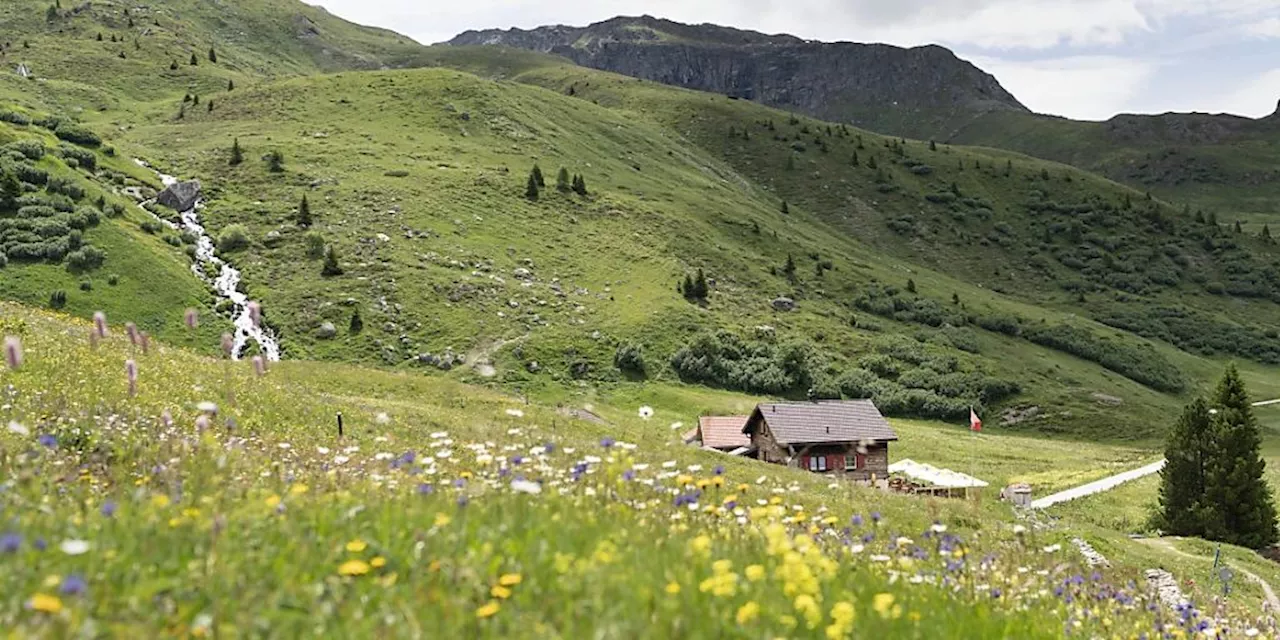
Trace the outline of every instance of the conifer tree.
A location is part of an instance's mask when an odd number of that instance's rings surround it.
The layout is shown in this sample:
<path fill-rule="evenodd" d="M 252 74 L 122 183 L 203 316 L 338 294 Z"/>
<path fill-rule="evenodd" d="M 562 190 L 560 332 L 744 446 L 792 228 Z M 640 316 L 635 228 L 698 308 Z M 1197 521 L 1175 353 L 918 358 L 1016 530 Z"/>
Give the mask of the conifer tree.
<path fill-rule="evenodd" d="M 284 156 L 279 150 L 274 150 L 269 153 L 267 158 L 268 162 L 268 170 L 273 173 L 280 173 L 284 171 L 283 162 L 284 164 Z"/>
<path fill-rule="evenodd" d="M 1160 473 L 1158 526 L 1167 534 L 1187 536 L 1204 536 L 1207 521 L 1213 516 L 1212 510 L 1205 500 L 1207 467 L 1212 453 L 1214 431 L 1209 406 L 1203 398 L 1198 397 L 1185 407 L 1179 419 L 1167 436 L 1165 452 L 1166 465 Z"/>
<path fill-rule="evenodd" d="M 243 153 L 237 137 L 233 142 L 233 146 L 231 150 L 231 154 L 229 162 L 229 166 L 237 166 L 243 162 Z"/>
<path fill-rule="evenodd" d="M 701 301 L 705 301 L 709 295 L 709 287 L 703 270 L 700 267 L 697 272 L 697 275 L 693 282 L 694 294 L 694 298 Z"/>
<path fill-rule="evenodd" d="M 1203 225 L 1206 221 L 1202 210 L 1197 210 L 1195 216 L 1195 222 Z"/>
<path fill-rule="evenodd" d="M 556 189 L 562 193 L 566 193 L 572 190 L 572 185 L 570 181 L 570 175 L 566 168 L 563 167 L 558 171 Z"/>
<path fill-rule="evenodd" d="M 873 169 L 873 170 L 879 168 L 877 163 L 876 158 L 873 154 L 868 160 L 867 164 L 868 168 Z"/>
<path fill-rule="evenodd" d="M 1276 543 L 1280 538 L 1276 521 L 1276 511 L 1270 488 L 1265 478 L 1265 463 L 1260 454 L 1261 436 L 1243 381 L 1233 363 L 1227 369 L 1214 394 L 1212 402 L 1217 411 L 1214 421 L 1217 440 L 1207 472 L 1206 504 L 1212 505 L 1219 515 L 1206 522 L 1206 534 L 1208 538 L 1254 549 L 1259 549 Z"/>
<path fill-rule="evenodd" d="M 1007 177 L 1011 176 L 1013 170 L 1012 161 L 1007 159 L 1006 166 L 1004 172 L 1004 176 Z"/>
<path fill-rule="evenodd" d="M 352 334 L 357 334 L 361 332 L 363 328 L 363 323 L 359 308 L 357 305 L 353 310 L 349 325 L 349 332 Z"/>
<path fill-rule="evenodd" d="M 228 81 L 227 87 L 227 91 L 231 91 L 235 89 L 234 81 L 230 79 Z"/>
<path fill-rule="evenodd" d="M 782 214 L 789 214 L 790 212 L 788 201 L 782 201 L 780 210 Z"/>
<path fill-rule="evenodd" d="M 574 192 L 581 196 L 587 196 L 587 189 L 585 179 L 579 174 L 574 176 L 572 187 Z"/>
<path fill-rule="evenodd" d="M 1269 225 L 1264 223 L 1264 225 L 1260 233 L 1261 238 L 1265 241 L 1269 243 L 1272 239 L 1271 233 L 1269 230 Z"/>
<path fill-rule="evenodd" d="M 208 57 L 209 61 L 213 63 L 217 63 L 217 56 L 216 51 L 212 46 L 209 50 Z"/>
<path fill-rule="evenodd" d="M 178 68 L 178 63 L 175 61 L 171 61 L 171 63 L 169 69 L 172 71 L 176 71 Z"/>
<path fill-rule="evenodd" d="M 101 42 L 104 40 L 103 36 L 101 32 L 98 32 L 96 38 L 97 42 Z"/>
<path fill-rule="evenodd" d="M 789 253 L 783 271 L 785 276 L 790 280 L 795 281 L 796 265 L 792 256 Z"/>
<path fill-rule="evenodd" d="M 908 292 L 913 294 L 917 293 L 916 285 L 913 279 L 908 279 L 907 283 L 906 288 Z"/>
<path fill-rule="evenodd" d="M 535 164 L 532 170 L 531 175 L 535 178 L 538 188 L 543 188 L 546 186 L 543 174 L 539 166 Z"/>
<path fill-rule="evenodd" d="M 207 103 L 207 112 L 212 112 L 214 108 L 214 101 L 210 99 Z"/>
<path fill-rule="evenodd" d="M 198 66 L 199 62 L 197 57 L 195 53 L 192 53 L 190 59 L 190 63 L 189 61 L 190 66 Z"/>
<path fill-rule="evenodd" d="M 688 300 L 693 300 L 695 288 L 693 281 L 690 275 L 686 273 L 683 282 L 679 285 L 680 294 Z"/>
<path fill-rule="evenodd" d="M 322 276 L 329 277 L 341 275 L 345 273 L 339 263 L 337 253 L 333 246 L 329 245 L 325 250 L 323 267 L 322 268 Z"/>
<path fill-rule="evenodd" d="M 858 155 L 856 151 L 852 154 L 852 166 L 856 167 L 860 166 L 860 160 Z"/>
<path fill-rule="evenodd" d="M 937 151 L 937 146 L 935 141 L 930 139 L 929 146 L 930 151 Z"/>
<path fill-rule="evenodd" d="M 1234 224 L 1234 231 L 1237 235 L 1238 234 L 1242 233 L 1242 228 L 1241 223 L 1237 220 Z"/>
<path fill-rule="evenodd" d="M 537 201 L 539 196 L 539 188 L 536 174 L 531 172 L 528 179 L 526 189 L 525 197 L 531 201 Z"/>
<path fill-rule="evenodd" d="M 300 202 L 297 217 L 297 225 L 304 228 L 309 228 L 313 222 L 308 199 L 306 194 L 304 193 Z"/>

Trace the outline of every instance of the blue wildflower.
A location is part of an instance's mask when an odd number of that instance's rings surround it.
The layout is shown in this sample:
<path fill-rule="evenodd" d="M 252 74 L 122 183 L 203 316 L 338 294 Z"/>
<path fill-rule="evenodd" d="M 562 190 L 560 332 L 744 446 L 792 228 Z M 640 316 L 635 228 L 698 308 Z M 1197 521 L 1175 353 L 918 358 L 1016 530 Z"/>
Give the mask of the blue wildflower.
<path fill-rule="evenodd" d="M 102 505 L 100 511 L 102 515 L 109 518 L 115 515 L 117 508 L 117 504 L 111 500 L 107 500 Z"/>
<path fill-rule="evenodd" d="M 33 541 L 33 545 L 37 551 L 42 551 L 46 550 L 47 546 L 47 542 L 42 538 L 37 538 Z"/>
<path fill-rule="evenodd" d="M 878 523 L 881 519 L 881 514 L 877 511 L 871 513 L 871 518 L 873 522 Z"/>
<path fill-rule="evenodd" d="M 609 437 L 605 437 L 600 441 L 600 445 L 604 448 L 609 448 L 613 446 L 616 442 L 613 438 Z"/>
<path fill-rule="evenodd" d="M 83 595 L 87 588 L 87 584 L 83 576 L 76 574 L 71 574 L 62 580 L 59 590 L 62 595 L 73 596 Z"/>
<path fill-rule="evenodd" d="M 851 522 L 853 526 L 862 526 L 864 521 L 863 522 L 863 518 L 860 514 L 856 514 L 851 518 Z"/>
<path fill-rule="evenodd" d="M 39 444 L 48 448 L 56 447 L 57 441 L 56 437 L 50 434 L 44 434 L 38 437 Z"/>
<path fill-rule="evenodd" d="M 434 490 L 432 485 L 428 483 L 420 483 L 417 488 L 417 493 L 421 495 L 426 495 L 431 494 Z"/>
<path fill-rule="evenodd" d="M 7 533 L 0 536 L 0 552 L 7 553 L 13 553 L 19 550 L 23 539 L 21 535 L 14 533 Z"/>
<path fill-rule="evenodd" d="M 723 465 L 718 465 L 714 468 L 713 472 L 715 476 L 723 475 L 725 469 Z"/>

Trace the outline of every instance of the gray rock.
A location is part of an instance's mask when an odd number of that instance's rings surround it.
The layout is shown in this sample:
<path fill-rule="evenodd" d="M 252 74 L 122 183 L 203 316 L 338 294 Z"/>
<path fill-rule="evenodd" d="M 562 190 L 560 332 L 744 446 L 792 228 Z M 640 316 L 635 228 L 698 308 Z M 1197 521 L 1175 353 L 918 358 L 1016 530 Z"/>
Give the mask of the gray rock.
<path fill-rule="evenodd" d="M 265 235 L 263 242 L 264 245 L 268 247 L 274 247 L 278 245 L 282 238 L 281 232 L 277 230 L 272 230 Z"/>
<path fill-rule="evenodd" d="M 530 373 L 538 373 L 541 369 L 540 364 L 536 361 L 531 361 L 526 364 L 526 370 Z"/>
<path fill-rule="evenodd" d="M 199 181 L 194 181 L 177 182 L 165 188 L 157 197 L 157 203 L 180 212 L 188 211 L 194 207 L 201 194 L 201 186 Z"/>
<path fill-rule="evenodd" d="M 337 334 L 337 330 L 335 326 L 332 322 L 325 322 L 316 329 L 315 334 L 317 338 L 325 340 L 334 338 Z"/>
<path fill-rule="evenodd" d="M 529 280 L 533 278 L 533 274 L 529 269 L 525 268 L 518 268 L 513 271 L 513 276 L 518 279 L 525 280 Z"/>
<path fill-rule="evenodd" d="M 772 301 L 772 306 L 775 310 L 785 312 L 793 311 L 796 307 L 795 301 L 793 299 L 786 297 L 778 297 Z"/>

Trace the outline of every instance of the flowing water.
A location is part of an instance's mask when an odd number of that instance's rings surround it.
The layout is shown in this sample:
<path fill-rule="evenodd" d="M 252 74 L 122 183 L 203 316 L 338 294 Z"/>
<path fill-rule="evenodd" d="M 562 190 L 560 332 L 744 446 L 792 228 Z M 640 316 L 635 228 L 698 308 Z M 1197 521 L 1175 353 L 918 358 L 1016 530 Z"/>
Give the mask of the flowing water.
<path fill-rule="evenodd" d="M 211 286 L 218 298 L 228 300 L 232 305 L 232 318 L 235 326 L 232 357 L 238 359 L 250 341 L 257 344 L 262 355 L 269 361 L 278 361 L 280 357 L 278 340 L 265 326 L 255 325 L 248 309 L 248 297 L 236 289 L 242 277 L 240 271 L 215 255 L 215 244 L 199 220 L 199 212 L 204 204 L 198 199 L 196 203 L 189 211 L 180 212 L 181 223 L 177 224 L 161 219 L 166 224 L 176 230 L 188 232 L 196 237 L 195 260 L 191 269 L 199 278 Z M 155 171 L 165 188 L 180 181 L 176 177 Z M 139 165 L 156 171 L 142 160 L 134 160 Z M 214 270 L 218 275 L 212 278 L 207 275 Z"/>

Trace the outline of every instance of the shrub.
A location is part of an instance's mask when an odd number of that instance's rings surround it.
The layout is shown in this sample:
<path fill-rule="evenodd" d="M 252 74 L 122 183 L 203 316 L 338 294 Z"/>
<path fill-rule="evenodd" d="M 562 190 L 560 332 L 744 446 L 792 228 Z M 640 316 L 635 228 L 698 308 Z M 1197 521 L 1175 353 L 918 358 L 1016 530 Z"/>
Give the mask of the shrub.
<path fill-rule="evenodd" d="M 620 370 L 627 373 L 643 376 L 646 371 L 642 345 L 635 343 L 627 343 L 618 347 L 615 353 L 614 360 L 615 366 Z"/>
<path fill-rule="evenodd" d="M 93 290 L 93 285 L 91 280 L 86 280 L 80 281 L 79 286 L 80 290 L 87 292 Z"/>
<path fill-rule="evenodd" d="M 120 276 L 117 274 L 112 274 L 108 276 L 107 281 L 110 286 L 115 286 L 119 284 Z"/>
<path fill-rule="evenodd" d="M 6 267 L 8 263 L 8 257 L 4 252 L 0 252 L 0 268 Z"/>
<path fill-rule="evenodd" d="M 139 224 L 142 231 L 153 235 L 159 233 L 164 229 L 164 225 L 160 222 L 156 220 L 146 220 Z"/>
<path fill-rule="evenodd" d="M 77 125 L 67 124 L 60 124 L 54 132 L 58 138 L 72 143 L 90 147 L 96 147 L 101 145 L 102 140 L 98 135 L 87 129 Z"/>
<path fill-rule="evenodd" d="M 1185 380 L 1177 368 L 1149 345 L 1137 345 L 1115 339 L 1102 338 L 1085 329 L 1062 324 L 1027 329 L 1023 335 L 1032 342 L 1094 362 L 1123 376 L 1157 390 L 1175 393 L 1185 389 Z"/>
<path fill-rule="evenodd" d="M 23 163 L 16 163 L 10 167 L 15 175 L 21 182 L 41 186 L 47 184 L 49 176 L 45 170 L 29 164 Z"/>
<path fill-rule="evenodd" d="M 29 139 L 12 142 L 4 147 L 16 151 L 17 151 L 27 158 L 34 161 L 39 160 L 45 155 L 46 149 L 41 141 Z"/>
<path fill-rule="evenodd" d="M 324 256 L 326 243 L 322 233 L 313 231 L 306 234 L 305 239 L 307 257 L 311 259 L 318 259 Z"/>
<path fill-rule="evenodd" d="M 250 243 L 247 229 L 243 225 L 237 224 L 232 224 L 225 228 L 219 235 L 217 241 L 217 247 L 219 252 L 223 253 L 239 251 L 248 248 Z"/>
<path fill-rule="evenodd" d="M 50 176 L 46 185 L 46 190 L 52 193 L 65 195 L 74 201 L 78 201 L 84 198 L 85 194 L 85 189 L 75 179 L 62 176 Z"/>
<path fill-rule="evenodd" d="M 51 131 L 55 130 L 61 125 L 61 118 L 53 115 L 46 115 L 34 121 L 37 126 L 47 129 Z"/>
<path fill-rule="evenodd" d="M 92 270 L 101 267 L 105 260 L 106 256 L 104 251 L 96 247 L 89 245 L 83 247 L 67 254 L 66 258 L 68 270 L 80 272 Z"/>
<path fill-rule="evenodd" d="M 4 110 L 0 110 L 0 121 L 1 121 L 20 126 L 28 126 L 31 122 L 30 117 L 24 114 L 16 112 Z"/>
<path fill-rule="evenodd" d="M 66 144 L 60 144 L 58 148 L 58 154 L 64 159 L 74 159 L 78 162 L 80 167 L 92 171 L 97 169 L 97 156 L 91 151 Z"/>
<path fill-rule="evenodd" d="M 825 359 L 809 343 L 793 342 L 779 346 L 766 342 L 747 341 L 728 331 L 701 334 L 672 357 L 671 364 L 682 380 L 754 393 L 789 396 L 805 396 L 821 378 Z"/>
<path fill-rule="evenodd" d="M 65 291 L 61 290 L 56 290 L 51 292 L 49 300 L 49 307 L 56 310 L 64 308 L 67 301 L 67 295 Z"/>

